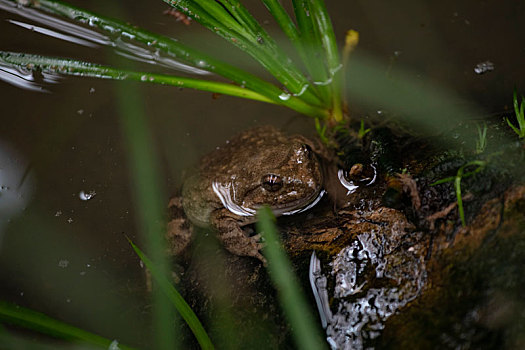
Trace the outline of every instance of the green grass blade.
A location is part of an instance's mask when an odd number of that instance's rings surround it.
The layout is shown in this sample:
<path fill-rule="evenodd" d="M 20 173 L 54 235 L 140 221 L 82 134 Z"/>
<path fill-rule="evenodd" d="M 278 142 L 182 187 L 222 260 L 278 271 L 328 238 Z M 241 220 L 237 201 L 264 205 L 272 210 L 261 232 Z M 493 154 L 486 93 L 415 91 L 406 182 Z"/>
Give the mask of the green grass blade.
<path fill-rule="evenodd" d="M 193 332 L 202 349 L 213 349 L 214 347 L 203 326 L 193 311 L 180 294 L 173 286 L 161 271 L 157 267 L 133 242 L 129 240 L 130 243 L 136 253 L 150 271 L 155 283 L 157 283 L 159 287 L 166 295 Z"/>
<path fill-rule="evenodd" d="M 430 186 L 434 186 L 437 185 L 454 181 L 456 177 L 454 176 L 450 177 L 449 177 L 441 179 L 436 181 L 431 184 L 430 185 Z"/>
<path fill-rule="evenodd" d="M 201 69 L 218 74 L 236 83 L 262 95 L 276 103 L 285 105 L 294 104 L 293 101 L 283 101 L 280 97 L 284 92 L 274 85 L 261 79 L 254 75 L 188 47 L 173 39 L 168 37 L 152 33 L 125 23 L 96 14 L 58 1 L 46 0 L 39 0 L 37 9 L 81 23 L 87 23 L 96 28 L 113 36 L 119 34 L 124 36 L 129 40 L 138 42 L 147 46 L 153 49 L 158 49 L 177 60 Z M 307 103 L 296 103 L 302 106 L 301 110 L 306 109 Z M 299 111 L 307 115 L 318 114 L 316 113 L 307 113 Z M 15 3 L 15 0 L 9 0 Z"/>
<path fill-rule="evenodd" d="M 461 221 L 463 227 L 466 227 L 466 222 L 464 212 L 463 202 L 462 198 L 461 187 L 461 176 L 458 175 L 454 181 L 454 186 L 457 199 L 457 202 L 458 210 Z"/>
<path fill-rule="evenodd" d="M 456 195 L 457 201 L 458 210 L 462 225 L 464 227 L 466 226 L 466 222 L 464 214 L 464 209 L 462 195 L 461 187 L 461 183 L 462 179 L 473 175 L 483 170 L 486 165 L 486 161 L 479 160 L 475 160 L 467 163 L 460 167 L 457 172 L 455 176 L 445 178 L 437 181 L 431 184 L 432 186 L 449 182 L 454 182 L 454 187 Z M 469 172 L 465 172 L 466 167 L 467 168 L 471 166 L 477 166 L 477 168 Z"/>
<path fill-rule="evenodd" d="M 169 85 L 181 88 L 189 88 L 239 97 L 270 103 L 277 103 L 262 95 L 247 89 L 231 84 L 200 79 L 161 74 L 123 70 L 101 65 L 75 60 L 48 57 L 26 54 L 0 51 L 0 60 L 5 63 L 21 67 L 30 67 L 50 72 L 71 75 L 119 80 L 127 80 Z"/>
<path fill-rule="evenodd" d="M 308 41 L 303 40 L 301 34 L 292 20 L 279 1 L 275 0 L 262 0 L 265 5 L 277 22 L 285 34 L 291 41 L 299 55 L 307 71 L 311 78 L 312 87 L 320 97 L 325 107 L 330 108 L 330 100 L 327 87 L 326 85 L 315 84 L 315 82 L 324 81 L 327 79 L 326 72 L 323 64 L 319 60 L 314 47 L 308 44 Z M 300 13 L 304 14 L 305 10 Z"/>
<path fill-rule="evenodd" d="M 328 112 L 319 106 L 320 102 L 315 98 L 310 98 L 314 103 L 307 102 L 308 98 L 312 93 L 307 91 L 299 97 L 288 94 L 276 86 L 252 74 L 190 48 L 171 38 L 149 32 L 117 20 L 111 19 L 55 0 L 39 0 L 37 9 L 81 23 L 87 24 L 109 34 L 114 38 L 116 34 L 129 41 L 133 41 L 143 44 L 152 49 L 157 49 L 177 60 L 203 70 L 218 74 L 267 98 L 275 103 L 283 105 L 305 115 L 322 118 L 327 118 Z M 282 61 L 273 58 L 273 67 L 282 66 Z M 16 0 L 9 0 L 15 4 Z"/>
<path fill-rule="evenodd" d="M 522 95 L 522 98 L 520 110 L 518 119 L 519 121 L 520 129 L 521 129 L 523 134 L 525 135 L 525 99 Z"/>
<path fill-rule="evenodd" d="M 517 90 L 515 89 L 513 93 L 513 105 L 515 113 L 516 118 L 518 122 L 518 128 L 515 128 L 511 125 L 514 131 L 518 134 L 520 138 L 524 138 L 525 136 L 525 97 L 522 96 L 521 106 L 520 106 L 517 94 Z M 507 118 L 507 122 L 510 124 Z"/>
<path fill-rule="evenodd" d="M 299 40 L 299 33 L 297 28 L 284 8 L 279 1 L 275 0 L 262 0 L 262 1 L 270 13 L 275 19 L 287 37 L 291 39 L 294 42 Z"/>
<path fill-rule="evenodd" d="M 513 94 L 513 106 L 515 113 L 516 117 L 519 119 L 520 112 L 519 107 L 518 99 L 517 95 L 517 91 L 518 90 L 514 89 Z"/>
<path fill-rule="evenodd" d="M 330 85 L 331 81 L 329 76 L 327 63 L 323 54 L 322 44 L 319 38 L 318 29 L 314 24 L 313 18 L 310 14 L 310 5 L 309 1 L 303 0 L 293 0 L 293 8 L 297 23 L 300 36 L 300 43 L 295 44 L 303 47 L 298 51 L 307 56 L 303 60 L 311 76 L 313 83 L 319 91 L 328 107 L 331 108 L 331 90 Z"/>
<path fill-rule="evenodd" d="M 263 31 L 254 36 L 244 29 L 236 31 L 233 27 L 228 25 L 233 19 L 232 15 L 221 6 L 215 3 L 212 6 L 208 0 L 200 3 L 201 6 L 196 5 L 194 1 L 180 0 L 163 0 L 212 31 L 216 33 L 248 54 L 257 61 L 279 81 L 283 84 L 290 93 L 299 97 L 309 104 L 322 108 L 322 103 L 318 96 L 316 96 L 308 80 L 281 49 L 269 42 L 258 40 L 260 36 L 267 37 Z M 230 18 L 225 24 L 218 19 Z M 216 8 L 218 7 L 222 8 L 222 13 Z M 213 14 L 207 11 L 213 11 Z"/>
<path fill-rule="evenodd" d="M 277 45 L 272 37 L 268 33 L 242 4 L 237 0 L 222 0 L 229 11 L 235 16 L 236 20 L 240 22 L 243 27 L 251 32 L 252 37 L 260 44 L 264 44 L 275 50 Z"/>
<path fill-rule="evenodd" d="M 306 0 L 310 2 L 310 13 L 318 29 L 315 33 L 318 35 L 324 49 L 325 55 L 330 76 L 332 80 L 330 84 L 333 104 L 332 105 L 332 114 L 335 121 L 342 121 L 342 100 L 341 96 L 342 82 L 342 68 L 335 36 L 330 18 L 328 14 L 323 0 Z"/>
<path fill-rule="evenodd" d="M 62 74 L 77 76 L 119 80 L 128 80 L 190 88 L 244 98 L 286 106 L 303 114 L 315 117 L 325 117 L 327 113 L 323 110 L 309 105 L 297 98 L 291 97 L 287 100 L 280 100 L 277 102 L 247 88 L 243 88 L 232 84 L 191 78 L 160 74 L 123 70 L 81 61 L 59 58 L 46 57 L 37 55 L 7 52 L 0 51 L 0 61 L 6 64 L 30 69 Z"/>
<path fill-rule="evenodd" d="M 300 291 L 301 289 L 295 276 L 290 262 L 280 243 L 276 227 L 274 223 L 275 219 L 271 210 L 267 207 L 263 207 L 258 213 L 257 231 L 262 234 L 266 241 L 266 245 L 264 253 L 268 261 L 268 270 L 273 283 L 279 294 L 279 298 L 283 309 L 292 327 L 293 335 L 297 348 L 306 350 L 310 349 L 314 350 L 326 348 L 326 345 L 321 337 L 311 314 L 312 307 L 308 305 L 303 295 Z"/>
<path fill-rule="evenodd" d="M 511 121 L 510 122 L 509 118 L 505 118 L 507 123 L 509 127 L 511 127 L 514 132 L 519 136 L 521 135 L 521 133 L 519 129 L 513 125 Z"/>
<path fill-rule="evenodd" d="M 133 194 L 138 231 L 146 243 L 148 250 L 157 262 L 157 268 L 166 275 L 170 270 L 165 251 L 164 235 L 165 231 L 164 214 L 165 208 L 163 183 L 160 170 L 158 155 L 155 151 L 153 137 L 146 115 L 142 97 L 136 85 L 130 84 L 115 84 L 115 97 L 119 120 L 127 153 L 131 186 Z M 177 316 L 171 307 L 168 298 L 159 290 L 155 288 L 152 294 L 152 328 L 155 342 L 154 347 L 159 350 L 170 350 L 176 347 L 178 339 L 174 331 L 178 322 Z"/>
<path fill-rule="evenodd" d="M 47 334 L 55 337 L 72 341 L 80 341 L 107 349 L 114 341 L 70 325 L 52 318 L 44 314 L 3 301 L 0 301 L 0 319 L 4 322 Z M 119 348 L 123 350 L 132 350 L 133 348 L 118 343 Z"/>

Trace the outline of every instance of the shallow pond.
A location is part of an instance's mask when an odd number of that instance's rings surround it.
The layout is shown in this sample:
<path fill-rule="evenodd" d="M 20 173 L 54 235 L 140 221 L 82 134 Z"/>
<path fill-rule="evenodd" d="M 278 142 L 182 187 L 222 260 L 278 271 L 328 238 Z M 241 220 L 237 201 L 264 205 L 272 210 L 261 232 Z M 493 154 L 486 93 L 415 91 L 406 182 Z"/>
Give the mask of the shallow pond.
<path fill-rule="evenodd" d="M 115 82 L 92 79 L 40 76 L 34 85 L 24 82 L 24 88 L 0 81 L 0 93 L 3 109 L 0 119 L 0 186 L 0 237 L 0 261 L 1 297 L 77 325 L 129 343 L 146 344 L 151 333 L 143 315 L 149 310 L 145 296 L 143 271 L 125 236 L 139 242 L 128 155 L 117 114 Z M 487 117 L 510 107 L 512 90 L 515 86 L 523 93 L 525 86 L 525 49 L 523 45 L 525 3 L 518 1 L 492 1 L 441 1 L 430 4 L 413 1 L 392 4 L 380 1 L 328 2 L 336 33 L 341 39 L 348 28 L 360 31 L 359 52 L 371 54 L 381 62 L 386 74 L 393 66 L 412 70 L 416 75 L 448 89 L 470 103 L 476 104 Z M 284 108 L 222 96 L 215 99 L 210 93 L 138 84 L 161 162 L 166 201 L 179 187 L 184 169 L 195 163 L 199 157 L 240 131 L 256 125 L 269 124 L 291 131 L 314 135 L 313 121 Z M 121 2 L 119 9 L 100 1 L 74 1 L 76 5 L 128 21 L 153 31 L 173 36 L 190 45 L 209 51 L 260 72 L 258 68 L 242 55 L 232 54 L 230 47 L 194 22 L 189 27 L 162 13 L 167 7 L 161 2 Z M 80 58 L 105 63 L 114 62 L 116 56 L 112 49 L 81 46 L 25 29 L 19 23 L 34 23 L 7 10 L 0 10 L 0 50 Z M 365 105 L 350 99 L 354 113 L 382 110 L 382 105 Z M 262 21 L 270 20 L 261 4 L 253 4 L 254 9 Z M 2 71 L 3 80 L 15 78 L 11 73 Z M 267 24 L 270 31 L 278 31 L 271 22 Z M 169 73 L 165 67 L 154 68 Z M 507 248 L 499 250 L 507 255 Z"/>

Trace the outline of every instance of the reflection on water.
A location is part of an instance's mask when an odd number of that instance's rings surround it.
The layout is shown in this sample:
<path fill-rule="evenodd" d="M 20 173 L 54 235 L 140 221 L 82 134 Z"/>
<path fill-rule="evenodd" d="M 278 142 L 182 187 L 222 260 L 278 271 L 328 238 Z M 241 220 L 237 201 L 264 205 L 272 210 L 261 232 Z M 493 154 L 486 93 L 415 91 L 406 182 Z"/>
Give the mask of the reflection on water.
<path fill-rule="evenodd" d="M 81 190 L 79 194 L 79 198 L 84 201 L 87 201 L 93 198 L 96 194 L 95 190 L 86 191 L 82 190 Z"/>
<path fill-rule="evenodd" d="M 25 208 L 31 197 L 34 187 L 33 175 L 30 172 L 30 165 L 18 152 L 0 140 L 0 248 L 2 241 L 4 228 L 8 222 Z"/>
<path fill-rule="evenodd" d="M 130 209 L 129 184 L 124 161 L 127 152 L 120 145 L 119 129 L 114 120 L 109 84 L 71 78 L 52 94 L 35 94 L 31 91 L 45 91 L 36 83 L 41 79 L 51 83 L 57 76 L 32 77 L 25 72 L 0 69 L 0 75 L 11 83 L 1 85 L 5 111 L 0 130 L 25 154 L 32 155 L 31 162 L 40 159 L 45 165 L 38 166 L 39 202 L 49 210 L 43 213 L 54 225 L 47 230 L 59 231 L 75 219 L 74 225 L 66 226 L 64 235 L 44 242 L 61 242 L 66 237 L 75 237 L 74 246 L 87 246 L 88 237 L 93 243 L 88 256 L 71 258 L 69 267 L 60 271 L 73 271 L 74 261 L 85 271 L 86 261 L 99 267 L 92 275 L 103 274 L 120 283 L 125 295 L 142 281 L 134 275 L 131 281 L 125 275 L 135 269 L 136 258 L 130 253 L 121 232 L 133 235 L 134 211 Z M 343 33 L 350 25 L 366 35 L 359 48 L 384 59 L 391 53 L 404 52 L 395 63 L 413 68 L 420 74 L 447 83 L 489 109 L 500 109 L 508 102 L 513 85 L 523 81 L 523 65 L 517 64 L 520 56 L 515 54 L 521 25 L 511 19 L 521 11 L 504 9 L 524 4 L 489 1 L 473 5 L 473 1 L 428 3 L 428 12 L 416 12 L 409 6 L 365 1 L 359 2 L 326 2 L 333 16 L 337 34 Z M 212 101 L 205 96 L 155 87 L 144 87 L 144 95 L 159 142 L 165 144 L 172 172 L 167 176 L 171 190 L 177 186 L 172 179 L 191 157 L 210 148 L 233 131 L 253 126 L 254 121 L 282 125 L 290 113 L 268 105 L 243 103 L 224 98 Z M 359 320 L 354 321 L 347 312 L 357 309 L 361 317 L 369 317 L 372 326 L 379 327 L 388 313 L 384 301 L 387 297 L 404 303 L 395 292 L 395 279 L 384 277 L 380 279 L 394 286 L 369 289 L 357 273 L 343 273 L 362 267 L 376 273 L 380 262 L 388 258 L 372 258 L 364 253 L 365 236 L 351 246 L 340 252 L 338 264 L 330 267 L 334 273 L 341 273 L 339 306 L 333 310 L 341 317 L 331 328 L 357 327 Z M 0 8 L 5 16 L 21 16 L 40 25 L 98 45 L 118 47 L 119 53 L 144 62 L 160 62 L 167 67 L 176 67 L 178 63 L 168 57 L 158 57 L 146 48 L 129 45 L 126 38 L 110 38 L 91 29 L 68 23 L 27 8 L 20 9 L 0 0 Z M 42 270 L 48 260 L 55 267 L 61 256 L 73 255 L 69 247 L 65 253 L 53 253 L 58 249 L 50 244 L 50 259 L 39 258 L 37 253 L 26 249 L 35 246 L 33 234 L 42 221 L 33 220 L 35 225 L 23 230 L 13 230 L 12 237 L 27 237 L 27 245 L 12 246 L 34 272 L 34 279 L 24 278 L 27 285 L 24 302 L 43 303 L 37 292 L 63 281 L 63 292 L 71 294 L 69 287 L 80 284 L 74 277 L 62 275 L 53 279 Z M 0 232 L 7 216 L 12 217 L 23 208 L 34 186 L 27 176 L 22 187 L 23 198 L 18 198 L 16 185 L 6 184 L 0 191 Z M 176 26 L 164 20 L 161 14 L 164 4 L 156 8 L 153 2 L 134 2 L 128 7 L 142 20 L 141 25 L 169 32 Z M 89 328 L 107 331 L 105 320 L 112 320 L 111 325 L 121 324 L 135 334 L 137 329 L 130 326 L 130 307 L 113 308 L 123 316 L 116 320 L 104 314 L 99 325 Z M 91 281 L 82 285 L 83 290 L 96 296 L 96 305 L 111 305 L 115 303 L 100 304 L 100 299 L 116 290 L 117 286 L 93 287 L 100 285 Z M 472 71 L 474 64 L 488 58 L 497 64 L 497 70 L 479 76 Z M 22 31 L 27 36 L 32 34 L 11 22 L 3 21 L 3 39 L 14 37 Z M 471 20 L 469 27 L 450 21 L 455 10 Z M 22 179 L 27 165 L 17 156 L 18 163 L 11 157 L 18 174 L 14 178 Z M 85 320 L 87 316 L 76 309 L 64 318 L 73 322 Z M 81 188 L 87 194 L 96 187 L 97 198 L 87 202 L 79 200 Z M 4 162 L 12 150 L 6 153 L 1 147 L 0 185 L 4 185 Z M 44 35 L 35 33 L 28 45 L 37 50 Z M 23 280 L 5 276 L 6 285 L 26 286 Z M 484 31 L 487 27 L 481 12 L 490 12 L 492 26 L 488 34 Z M 362 330 L 371 337 L 375 331 L 361 323 Z M 67 45 L 57 44 L 51 48 L 64 52 Z M 76 137 L 87 129 L 91 131 L 89 137 Z M 505 280 L 516 281 L 521 276 L 517 273 Z M 15 270 L 14 276 L 23 276 L 23 270 Z M 75 113 L 81 108 L 87 111 L 82 116 Z M 190 42 L 200 43 L 195 33 Z M 107 266 L 117 266 L 111 275 Z M 503 256 L 514 257 L 511 249 Z M 94 314 L 89 302 L 84 307 Z M 18 84 L 27 91 L 12 88 Z M 23 221 L 30 223 L 34 213 Z M 57 310 L 71 308 L 60 304 Z M 68 44 L 75 50 L 83 47 Z M 91 94 L 96 83 L 97 94 Z M 492 45 L 477 45 L 480 41 Z M 87 54 L 83 59 L 95 59 Z M 350 103 L 360 103 L 355 97 Z M 515 262 L 515 267 L 524 265 L 520 262 Z M 524 308 L 512 306 L 513 311 Z"/>
<path fill-rule="evenodd" d="M 40 84 L 36 82 L 32 71 L 17 67 L 11 67 L 0 63 L 0 80 L 1 80 L 10 84 L 17 87 L 32 91 L 45 92 L 49 92 L 43 88 Z"/>
<path fill-rule="evenodd" d="M 13 20 L 8 20 L 11 24 L 17 25 L 25 29 L 27 29 L 33 32 L 38 33 L 56 38 L 60 40 L 77 44 L 93 48 L 98 46 L 88 41 L 77 38 L 73 36 L 60 33 L 56 31 L 22 22 Z"/>
<path fill-rule="evenodd" d="M 32 8 L 24 7 L 20 7 L 15 3 L 5 0 L 0 0 L 0 9 L 19 16 L 48 27 L 47 28 L 24 22 L 8 19 L 9 23 L 19 26 L 30 31 L 55 38 L 64 41 L 88 47 L 95 48 L 102 46 L 108 46 L 116 48 L 118 54 L 132 60 L 172 69 L 198 75 L 211 75 L 209 72 L 183 64 L 165 53 L 132 43 L 133 35 L 115 30 L 115 35 L 110 36 L 100 33 L 95 30 L 51 16 Z M 19 87 L 31 89 L 31 85 L 17 84 L 16 80 L 2 79 Z M 93 27 L 95 25 L 87 19 L 86 23 Z M 93 61 L 90 57 L 87 61 Z"/>
<path fill-rule="evenodd" d="M 337 173 L 338 179 L 342 186 L 347 189 L 347 196 L 354 193 L 360 186 L 369 186 L 375 183 L 377 176 L 377 170 L 375 164 L 370 164 L 370 166 L 373 170 L 373 173 L 372 177 L 363 177 L 356 181 L 351 174 L 352 171 L 348 172 L 340 168 Z M 360 183 L 359 185 L 355 183 Z"/>

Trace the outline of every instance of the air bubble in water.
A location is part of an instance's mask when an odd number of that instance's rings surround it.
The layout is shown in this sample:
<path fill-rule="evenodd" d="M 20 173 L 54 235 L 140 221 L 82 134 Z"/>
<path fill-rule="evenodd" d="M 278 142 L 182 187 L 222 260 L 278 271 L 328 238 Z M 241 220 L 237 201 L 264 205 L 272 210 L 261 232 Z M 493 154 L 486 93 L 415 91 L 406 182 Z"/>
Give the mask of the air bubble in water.
<path fill-rule="evenodd" d="M 81 190 L 79 194 L 79 198 L 84 201 L 87 201 L 93 198 L 96 194 L 97 193 L 93 190 L 87 192 L 83 190 Z"/>
<path fill-rule="evenodd" d="M 493 62 L 486 60 L 488 61 L 481 62 L 476 65 L 474 69 L 474 72 L 479 75 L 492 71 L 495 69 L 494 63 L 491 63 Z"/>

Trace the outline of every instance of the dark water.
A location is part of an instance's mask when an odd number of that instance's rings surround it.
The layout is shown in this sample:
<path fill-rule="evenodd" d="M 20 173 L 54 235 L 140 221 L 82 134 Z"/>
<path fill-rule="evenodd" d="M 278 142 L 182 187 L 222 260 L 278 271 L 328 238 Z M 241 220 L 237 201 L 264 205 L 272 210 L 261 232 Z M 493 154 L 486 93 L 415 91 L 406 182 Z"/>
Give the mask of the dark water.
<path fill-rule="evenodd" d="M 125 334 L 126 341 L 131 342 L 145 335 L 142 313 L 147 309 L 143 297 L 142 271 L 124 236 L 138 240 L 127 155 L 115 103 L 115 82 L 76 78 L 61 78 L 55 83 L 43 83 L 46 93 L 30 91 L 0 81 L 0 100 L 2 104 L 0 125 L 0 184 L 9 187 L 0 191 L 0 203 L 10 195 L 23 195 L 19 202 L 21 211 L 0 205 L 0 273 L 2 298 L 33 308 L 111 337 Z M 360 31 L 359 50 L 372 54 L 384 63 L 385 73 L 391 66 L 408 68 L 417 74 L 449 89 L 467 101 L 476 104 L 487 114 L 498 112 L 509 106 L 514 85 L 523 93 L 525 89 L 524 1 L 444 1 L 428 3 L 417 1 L 388 2 L 384 1 L 326 1 L 339 39 L 348 28 Z M 215 100 L 207 93 L 141 84 L 140 90 L 161 158 L 166 200 L 179 186 L 182 172 L 199 157 L 235 133 L 254 125 L 268 123 L 294 130 L 310 129 L 311 121 L 279 107 L 222 96 Z M 229 47 L 195 23 L 188 27 L 161 13 L 167 8 L 161 1 L 119 2 L 120 9 L 94 1 L 75 1 L 77 5 L 109 16 L 118 17 L 153 31 L 174 36 L 188 44 L 233 60 L 243 67 L 253 67 L 245 58 L 232 55 Z M 11 13 L 0 11 L 0 49 L 91 60 L 101 63 L 110 63 L 114 53 L 108 48 L 89 48 L 69 43 L 21 28 L 8 20 L 31 22 Z M 15 180 L 7 179 L 5 157 L 16 164 Z M 475 66 L 489 60 L 495 68 L 482 75 L 475 72 Z M 250 2 L 261 20 L 271 20 L 260 4 Z M 90 200 L 81 199 L 81 193 L 95 194 Z M 16 179 L 25 179 L 19 193 Z M 272 24 L 267 24 L 270 31 L 278 31 Z M 102 286 L 93 291 L 92 285 Z"/>

